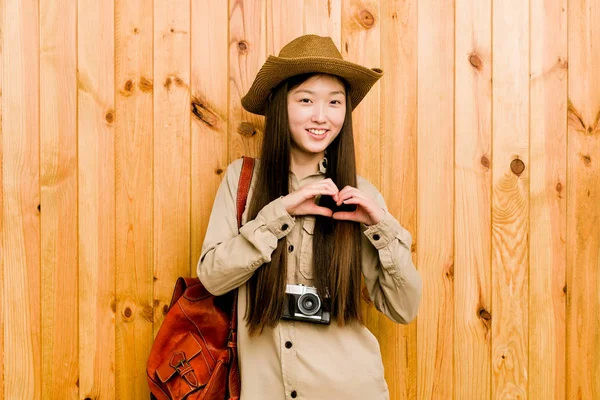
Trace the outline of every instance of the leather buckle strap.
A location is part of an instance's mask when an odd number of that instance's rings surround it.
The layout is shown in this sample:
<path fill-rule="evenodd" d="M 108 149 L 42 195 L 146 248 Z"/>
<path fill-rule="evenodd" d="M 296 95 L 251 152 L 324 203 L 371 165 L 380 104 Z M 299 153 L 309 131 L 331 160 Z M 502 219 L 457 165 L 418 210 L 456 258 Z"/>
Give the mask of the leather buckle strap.
<path fill-rule="evenodd" d="M 198 387 L 198 380 L 192 367 L 189 363 L 189 360 L 186 359 L 185 353 L 181 352 L 178 352 L 173 355 L 171 359 L 170 364 L 181 377 L 185 379 L 188 384 L 193 387 Z"/>

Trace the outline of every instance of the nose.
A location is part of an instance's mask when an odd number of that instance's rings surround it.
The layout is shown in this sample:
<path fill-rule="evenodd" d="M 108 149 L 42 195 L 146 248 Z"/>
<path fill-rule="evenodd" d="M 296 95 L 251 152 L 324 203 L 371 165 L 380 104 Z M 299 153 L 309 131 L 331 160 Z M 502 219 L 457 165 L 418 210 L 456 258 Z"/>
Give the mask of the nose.
<path fill-rule="evenodd" d="M 316 105 L 313 109 L 312 122 L 318 123 L 322 123 L 326 122 L 326 110 L 324 105 Z"/>

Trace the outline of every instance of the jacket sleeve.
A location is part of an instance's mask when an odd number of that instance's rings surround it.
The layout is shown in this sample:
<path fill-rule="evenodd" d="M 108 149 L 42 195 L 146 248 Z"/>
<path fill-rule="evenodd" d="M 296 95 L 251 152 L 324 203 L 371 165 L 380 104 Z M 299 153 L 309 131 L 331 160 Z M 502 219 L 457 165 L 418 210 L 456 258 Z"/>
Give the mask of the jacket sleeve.
<path fill-rule="evenodd" d="M 363 272 L 370 297 L 376 308 L 395 322 L 407 324 L 416 317 L 422 293 L 422 280 L 413 263 L 411 254 L 412 236 L 388 211 L 382 196 L 377 192 L 377 201 L 385 210 L 384 218 L 377 225 L 365 226 L 363 245 Z"/>
<path fill-rule="evenodd" d="M 227 168 L 226 175 L 219 188 L 216 195 L 200 257 L 197 266 L 198 277 L 207 290 L 214 295 L 221 295 L 242 285 L 250 278 L 255 270 L 263 264 L 271 260 L 271 255 L 277 246 L 278 240 L 286 236 L 291 230 L 295 223 L 294 218 L 287 213 L 280 198 L 273 201 L 265 206 L 258 214 L 256 218 L 244 224 L 238 234 L 236 210 L 236 202 L 238 182 L 242 164 L 241 159 L 234 162 Z"/>

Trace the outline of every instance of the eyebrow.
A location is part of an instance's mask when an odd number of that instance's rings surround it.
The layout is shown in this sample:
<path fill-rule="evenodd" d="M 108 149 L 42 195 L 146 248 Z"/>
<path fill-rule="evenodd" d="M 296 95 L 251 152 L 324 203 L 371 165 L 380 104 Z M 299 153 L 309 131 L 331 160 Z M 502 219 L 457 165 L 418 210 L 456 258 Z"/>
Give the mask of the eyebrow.
<path fill-rule="evenodd" d="M 304 92 L 310 94 L 315 94 L 315 92 L 307 89 L 300 89 L 295 91 L 297 93 Z M 330 95 L 340 94 L 343 95 L 345 94 L 344 91 L 338 90 L 336 91 L 334 91 L 330 92 Z"/>

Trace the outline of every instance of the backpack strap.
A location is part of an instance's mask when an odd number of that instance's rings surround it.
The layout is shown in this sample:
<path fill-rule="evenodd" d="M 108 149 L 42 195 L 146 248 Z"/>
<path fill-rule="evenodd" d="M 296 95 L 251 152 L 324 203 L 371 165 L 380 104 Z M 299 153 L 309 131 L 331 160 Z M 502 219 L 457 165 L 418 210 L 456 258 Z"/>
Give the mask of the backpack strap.
<path fill-rule="evenodd" d="M 230 333 L 228 341 L 228 346 L 231 350 L 232 362 L 232 366 L 228 378 L 228 393 L 229 399 L 238 399 L 240 394 L 240 381 L 237 354 L 237 307 L 238 289 L 235 289 L 233 295 L 232 317 L 230 324 Z M 249 191 L 253 173 L 255 162 L 254 158 L 248 157 L 243 157 L 243 162 L 238 185 L 238 189 L 236 201 L 238 232 L 242 225 L 242 216 L 246 206 Z"/>

